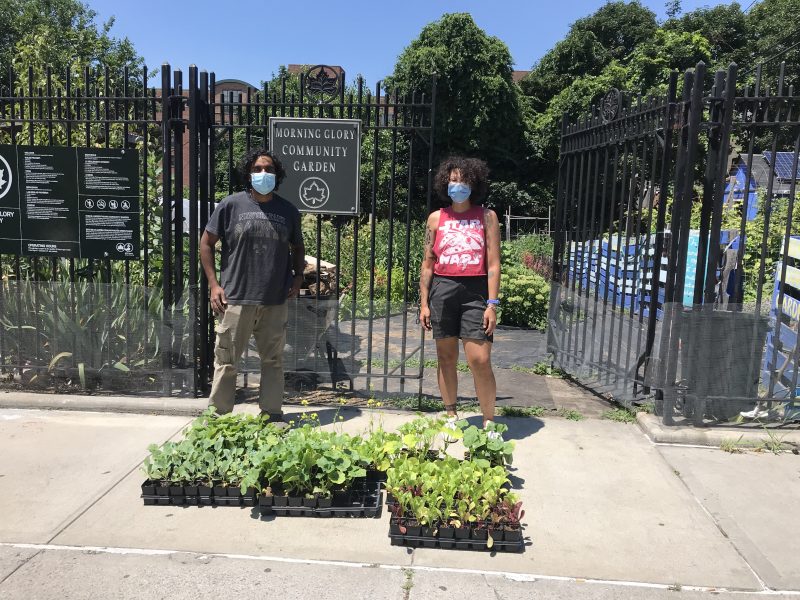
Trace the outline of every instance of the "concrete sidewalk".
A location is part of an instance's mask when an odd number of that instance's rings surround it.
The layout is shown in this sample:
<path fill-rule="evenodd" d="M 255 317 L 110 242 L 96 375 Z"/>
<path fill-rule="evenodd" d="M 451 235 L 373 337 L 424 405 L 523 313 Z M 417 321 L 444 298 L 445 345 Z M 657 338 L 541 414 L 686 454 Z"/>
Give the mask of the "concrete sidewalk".
<path fill-rule="evenodd" d="M 513 480 L 524 502 L 527 546 L 521 555 L 400 548 L 389 545 L 387 512 L 378 519 L 261 518 L 249 508 L 143 506 L 138 487 L 143 477 L 137 470 L 149 443 L 174 438 L 190 421 L 190 417 L 0 409 L 0 598 L 203 597 L 222 591 L 227 595 L 339 598 L 417 598 L 460 597 L 667 598 L 679 588 L 689 597 L 707 597 L 711 592 L 745 591 L 735 597 L 760 596 L 765 590 L 800 591 L 800 520 L 793 517 L 794 499 L 800 497 L 800 462 L 795 455 L 729 455 L 717 450 L 653 445 L 636 426 L 594 419 L 577 422 L 560 419 L 504 419 L 517 443 Z M 412 417 L 407 413 L 344 409 L 342 428 L 355 434 L 379 419 L 390 429 Z M 338 408 L 314 408 L 326 424 L 334 421 Z"/>

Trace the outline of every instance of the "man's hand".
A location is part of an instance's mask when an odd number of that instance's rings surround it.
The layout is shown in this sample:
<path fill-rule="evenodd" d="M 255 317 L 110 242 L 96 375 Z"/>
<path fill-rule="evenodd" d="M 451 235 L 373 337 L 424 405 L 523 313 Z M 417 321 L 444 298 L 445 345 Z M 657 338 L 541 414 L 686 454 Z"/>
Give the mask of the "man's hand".
<path fill-rule="evenodd" d="M 227 307 L 228 302 L 222 287 L 218 285 L 211 287 L 210 298 L 211 305 L 215 314 L 223 314 Z"/>
<path fill-rule="evenodd" d="M 420 314 L 419 316 L 421 325 L 425 330 L 430 331 L 432 330 L 431 319 L 431 312 L 429 306 L 422 306 L 420 309 Z"/>
<path fill-rule="evenodd" d="M 492 335 L 496 327 L 497 317 L 495 309 L 490 306 L 485 309 L 483 320 L 483 327 L 487 336 Z"/>
<path fill-rule="evenodd" d="M 292 284 L 288 292 L 287 298 L 293 298 L 299 296 L 300 289 L 304 279 L 302 275 L 293 277 Z"/>

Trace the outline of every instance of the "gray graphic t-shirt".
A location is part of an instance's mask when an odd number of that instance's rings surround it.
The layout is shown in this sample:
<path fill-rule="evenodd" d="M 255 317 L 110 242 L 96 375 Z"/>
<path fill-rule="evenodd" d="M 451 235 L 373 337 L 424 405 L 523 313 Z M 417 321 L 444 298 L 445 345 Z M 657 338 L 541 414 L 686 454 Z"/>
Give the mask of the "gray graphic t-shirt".
<path fill-rule="evenodd" d="M 216 207 L 206 227 L 207 231 L 220 237 L 222 242 L 221 269 L 221 285 L 230 304 L 278 305 L 285 302 L 291 282 L 290 244 L 297 245 L 302 244 L 302 235 L 299 210 L 289 202 L 275 193 L 269 202 L 259 204 L 246 192 L 238 192 L 222 200 Z"/>

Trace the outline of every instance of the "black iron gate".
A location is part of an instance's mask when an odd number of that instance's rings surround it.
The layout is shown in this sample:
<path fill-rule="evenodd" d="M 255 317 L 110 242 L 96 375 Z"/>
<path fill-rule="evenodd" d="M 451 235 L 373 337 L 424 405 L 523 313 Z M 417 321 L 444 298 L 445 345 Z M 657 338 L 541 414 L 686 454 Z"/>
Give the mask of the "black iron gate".
<path fill-rule="evenodd" d="M 214 326 L 198 252 L 199 237 L 217 201 L 241 186 L 235 168 L 243 153 L 268 144 L 268 118 L 274 116 L 360 119 L 362 124 L 361 213 L 351 216 L 305 215 L 304 224 L 307 252 L 315 256 L 306 278 L 306 294 L 291 304 L 285 364 L 288 379 L 298 388 L 323 382 L 370 390 L 375 379 L 386 389 L 404 391 L 410 379 L 419 394 L 424 359 L 421 329 L 414 322 L 419 241 L 431 203 L 435 80 L 429 94 L 404 95 L 368 90 L 360 78 L 348 87 L 344 72 L 321 66 L 322 77 L 290 77 L 239 92 L 218 89 L 215 76 L 190 67 L 186 82 L 182 72 L 163 65 L 160 89 L 147 87 L 150 74 L 91 69 L 59 76 L 46 69 L 10 74 L 0 86 L 0 146 L 113 148 L 137 151 L 140 174 L 140 257 L 130 260 L 0 255 L 0 368 L 6 385 L 65 390 L 88 389 L 146 394 L 207 393 L 212 373 Z M 242 369 L 244 384 L 256 369 L 246 355 Z"/>
<path fill-rule="evenodd" d="M 737 76 L 737 66 L 710 75 L 702 62 L 680 77 L 673 72 L 664 96 L 644 98 L 611 90 L 584 120 L 563 123 L 548 344 L 558 364 L 596 390 L 628 404 L 651 402 L 667 423 L 682 417 L 697 423 L 736 418 L 740 414 L 761 418 L 798 420 L 798 311 L 800 300 L 800 219 L 794 218 L 800 139 L 800 107 L 781 67 L 777 77 L 768 78 L 759 69 Z"/>

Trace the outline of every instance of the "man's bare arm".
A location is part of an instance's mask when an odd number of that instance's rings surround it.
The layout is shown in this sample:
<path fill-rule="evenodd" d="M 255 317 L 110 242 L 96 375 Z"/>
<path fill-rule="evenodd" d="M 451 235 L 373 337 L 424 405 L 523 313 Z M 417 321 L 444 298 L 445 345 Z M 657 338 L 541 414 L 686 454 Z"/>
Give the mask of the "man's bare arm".
<path fill-rule="evenodd" d="M 299 276 L 303 276 L 306 264 L 305 257 L 305 250 L 304 243 L 302 242 L 297 245 L 290 245 L 292 260 L 292 268 L 295 274 L 295 277 Z"/>
<path fill-rule="evenodd" d="M 227 304 L 227 300 L 224 292 L 217 279 L 214 261 L 214 247 L 219 239 L 219 236 L 206 230 L 201 237 L 200 244 L 200 253 L 201 263 L 209 285 L 211 306 L 215 313 L 223 313 Z"/>

